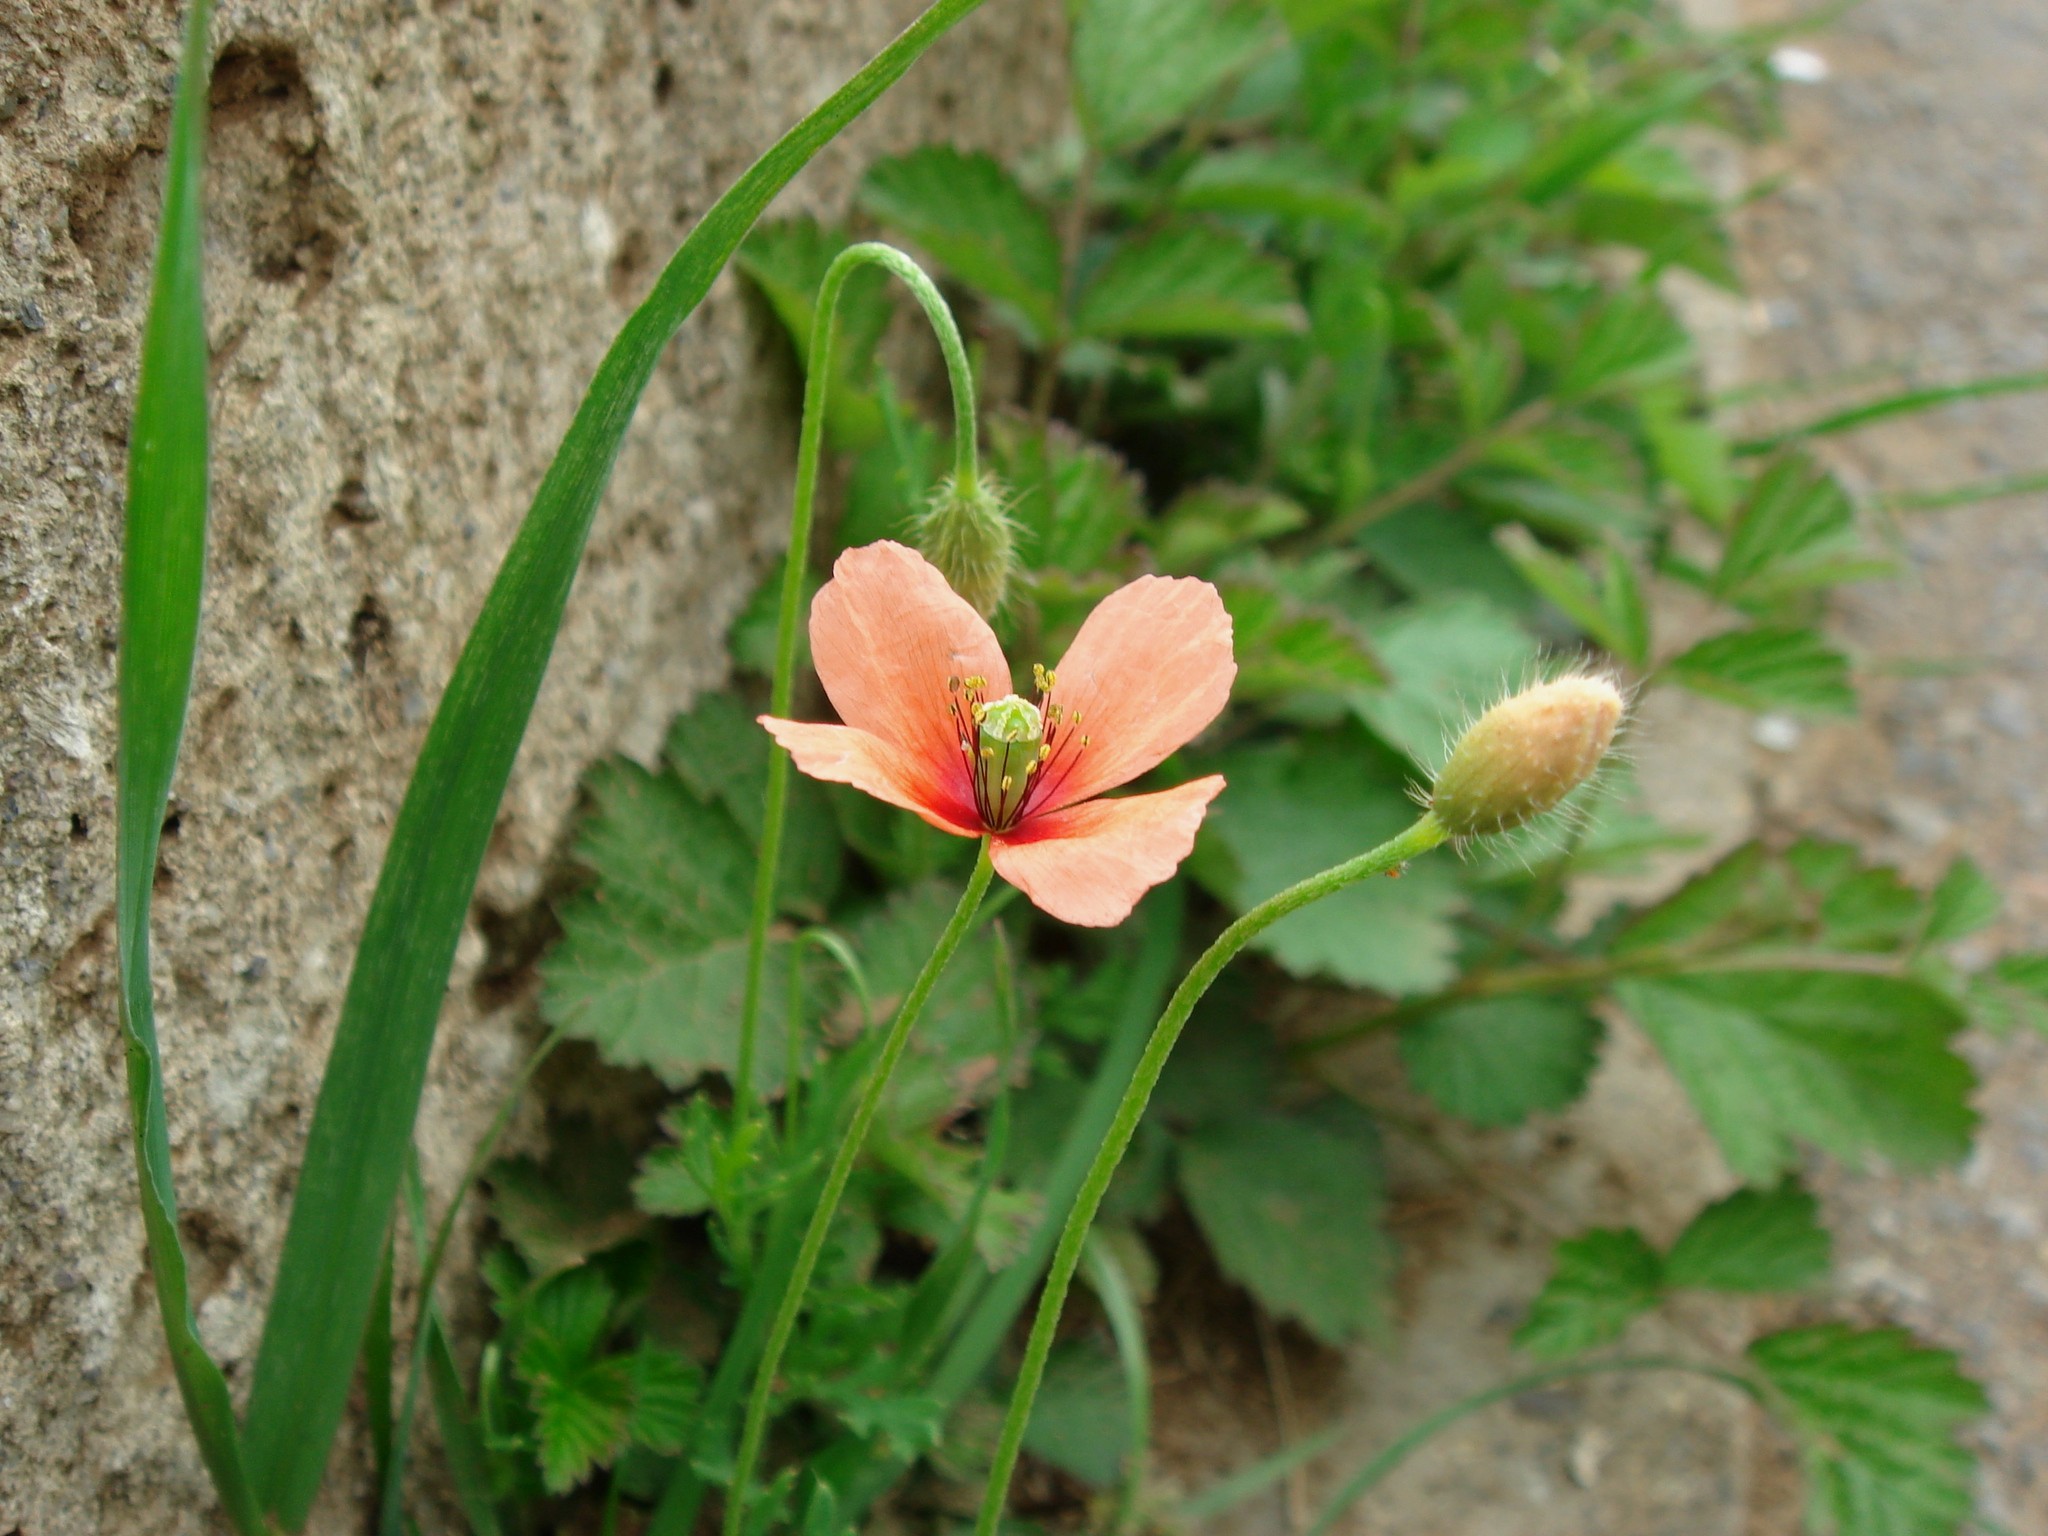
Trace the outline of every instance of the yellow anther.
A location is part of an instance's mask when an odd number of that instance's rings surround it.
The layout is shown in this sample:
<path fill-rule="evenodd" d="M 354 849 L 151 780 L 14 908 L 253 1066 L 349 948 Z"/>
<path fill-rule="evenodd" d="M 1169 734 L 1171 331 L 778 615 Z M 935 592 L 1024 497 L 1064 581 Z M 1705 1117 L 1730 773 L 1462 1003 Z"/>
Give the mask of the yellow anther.
<path fill-rule="evenodd" d="M 1041 745 L 1038 754 L 1037 761 L 1043 762 L 1051 756 L 1053 748 L 1048 745 Z"/>
<path fill-rule="evenodd" d="M 1080 747 L 1085 748 L 1091 744 L 1091 737 L 1087 735 L 1083 735 L 1080 739 Z"/>
<path fill-rule="evenodd" d="M 1000 784 L 1001 791 L 1006 794 L 1010 792 L 1014 785 L 1014 781 L 1013 776 L 1007 774 L 1002 777 Z"/>
<path fill-rule="evenodd" d="M 982 747 L 979 755 L 985 760 L 992 760 L 994 753 L 992 748 L 988 747 Z"/>

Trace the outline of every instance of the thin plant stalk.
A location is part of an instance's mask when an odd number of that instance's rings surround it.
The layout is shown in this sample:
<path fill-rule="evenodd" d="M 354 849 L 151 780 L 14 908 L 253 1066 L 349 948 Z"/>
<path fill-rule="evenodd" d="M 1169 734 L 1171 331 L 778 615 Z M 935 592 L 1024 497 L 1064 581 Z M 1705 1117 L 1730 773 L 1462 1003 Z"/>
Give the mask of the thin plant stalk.
<path fill-rule="evenodd" d="M 915 1025 L 946 966 L 971 927 L 994 874 L 990 840 L 984 836 L 970 880 L 935 947 L 904 998 L 838 1148 L 798 1252 L 755 1375 L 725 1509 L 724 1536 L 741 1536 L 752 1472 L 762 1449 L 776 1374 L 796 1324 L 801 1305 L 853 1167 L 871 1129 L 888 1084 Z"/>
<path fill-rule="evenodd" d="M 1432 813 L 1425 812 L 1409 829 L 1377 847 L 1287 888 L 1241 915 L 1202 954 L 1175 991 L 1159 1019 L 1062 1230 L 1041 1298 L 1003 1427 L 974 1535 L 995 1536 L 1068 1290 L 1082 1257 L 1087 1234 L 1180 1034 L 1195 1006 L 1222 970 L 1248 942 L 1283 917 L 1364 878 L 1398 873 L 1404 864 L 1444 842 L 1448 834 Z"/>
<path fill-rule="evenodd" d="M 907 255 L 883 243 L 867 242 L 848 247 L 832 261 L 821 285 L 809 343 L 790 534 L 781 590 L 769 713 L 786 718 L 791 710 L 799 622 L 821 460 L 839 300 L 852 273 L 864 265 L 880 265 L 903 281 L 928 316 L 945 359 L 955 412 L 955 471 L 957 484 L 974 485 L 978 475 L 975 384 L 967 353 L 951 311 L 929 277 Z M 773 914 L 789 788 L 790 760 L 779 748 L 770 756 L 762 833 L 750 925 L 734 1084 L 735 1126 L 751 1117 L 755 1090 L 755 1062 L 766 965 L 768 931 Z"/>
<path fill-rule="evenodd" d="M 1606 1374 L 1653 1372 L 1677 1372 L 1713 1380 L 1737 1389 L 1762 1406 L 1769 1407 L 1759 1383 L 1737 1371 L 1678 1357 L 1646 1356 L 1583 1361 L 1540 1370 L 1467 1396 L 1418 1422 L 1353 1474 L 1330 1500 L 1303 1536 L 1325 1536 L 1346 1511 L 1408 1456 L 1439 1433 L 1480 1410 L 1557 1382 Z"/>

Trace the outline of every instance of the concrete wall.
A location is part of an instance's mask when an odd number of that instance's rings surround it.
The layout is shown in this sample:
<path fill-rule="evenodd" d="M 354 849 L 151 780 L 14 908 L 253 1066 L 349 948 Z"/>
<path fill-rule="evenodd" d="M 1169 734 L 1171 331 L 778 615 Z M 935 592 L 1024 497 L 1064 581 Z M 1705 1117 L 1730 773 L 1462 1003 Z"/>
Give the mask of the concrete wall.
<path fill-rule="evenodd" d="M 157 899 L 158 990 L 175 1158 L 203 1333 L 240 1387 L 258 1334 L 298 1154 L 360 922 L 412 759 L 469 622 L 603 347 L 690 224 L 759 151 L 917 13 L 915 0 L 249 0 L 220 8 L 207 246 L 216 476 L 204 635 Z M 210 1497 L 179 1410 L 144 1267 L 113 1003 L 113 674 L 124 444 L 157 211 L 179 7 L 136 0 L 0 0 L 0 862 L 0 1531 L 42 1536 L 214 1530 Z M 608 750 L 650 751 L 669 714 L 723 670 L 722 630 L 781 540 L 794 418 L 783 348 L 728 277 L 664 359 L 625 447 L 497 831 L 446 1011 L 421 1123 L 430 1178 L 452 1178 L 522 1048 L 487 970 L 496 918 L 530 906 L 587 762 Z M 784 206 L 835 211 L 870 157 L 929 137 L 1015 145 L 1059 110 L 1059 7 L 1051 0 L 996 0 L 804 175 Z M 360 1459 L 341 1455 L 315 1528 L 358 1529 Z"/>

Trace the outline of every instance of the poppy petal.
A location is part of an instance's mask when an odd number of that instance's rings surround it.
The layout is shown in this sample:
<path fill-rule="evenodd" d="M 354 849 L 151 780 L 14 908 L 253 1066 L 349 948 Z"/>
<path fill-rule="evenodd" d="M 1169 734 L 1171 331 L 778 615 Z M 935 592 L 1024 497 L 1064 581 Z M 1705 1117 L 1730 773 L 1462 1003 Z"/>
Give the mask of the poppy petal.
<path fill-rule="evenodd" d="M 971 802 L 961 800 L 955 780 L 932 773 L 930 765 L 867 733 L 844 726 L 795 722 L 764 715 L 757 719 L 790 754 L 799 770 L 812 778 L 848 784 L 887 803 L 909 810 L 940 830 L 962 836 L 979 837 L 979 821 Z"/>
<path fill-rule="evenodd" d="M 1043 911 L 1060 920 L 1081 926 L 1108 927 L 1123 922 L 1145 891 L 1171 877 L 1189 853 L 1209 802 L 1224 788 L 1224 778 L 1212 775 L 1158 793 L 1095 801 L 1032 819 L 1014 832 L 996 837 L 992 856 L 996 870 Z"/>
<path fill-rule="evenodd" d="M 1069 765 L 1049 764 L 1043 801 L 1047 809 L 1070 806 L 1135 779 L 1192 739 L 1221 713 L 1236 674 L 1230 617 L 1213 585 L 1199 579 L 1146 576 L 1112 593 L 1091 612 L 1057 669 L 1052 701 L 1060 707 L 1069 728 L 1088 738 L 1085 748 L 1076 738 L 1067 750 L 1079 749 Z"/>
<path fill-rule="evenodd" d="M 1011 692 L 1008 667 L 992 629 L 920 554 L 900 544 L 885 541 L 844 551 L 812 604 L 809 629 L 815 668 L 843 723 L 878 739 L 922 766 L 927 777 L 954 785 L 944 805 L 972 804 L 967 768 L 949 707 L 948 679 L 977 675 L 987 679 L 986 697 L 994 700 Z"/>

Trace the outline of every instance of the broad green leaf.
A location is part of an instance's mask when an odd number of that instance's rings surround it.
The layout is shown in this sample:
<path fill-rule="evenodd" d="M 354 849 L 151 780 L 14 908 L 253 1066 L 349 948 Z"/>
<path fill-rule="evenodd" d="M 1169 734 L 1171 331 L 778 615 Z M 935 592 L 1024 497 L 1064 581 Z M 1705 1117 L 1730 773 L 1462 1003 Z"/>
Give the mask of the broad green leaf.
<path fill-rule="evenodd" d="M 2000 892 L 1971 859 L 1958 856 L 1931 896 L 1922 942 L 1929 945 L 1948 944 L 1986 928 L 1998 919 L 2004 903 Z"/>
<path fill-rule="evenodd" d="M 1493 540 L 1493 523 L 1472 508 L 1420 504 L 1372 522 L 1360 530 L 1354 543 L 1371 558 L 1372 568 L 1416 598 L 1465 597 L 1483 599 L 1497 617 L 1535 619 L 1539 608 L 1527 585 Z"/>
<path fill-rule="evenodd" d="M 1820 1224 L 1818 1203 L 1811 1193 L 1789 1178 L 1772 1189 L 1743 1189 L 1703 1209 L 1684 1230 L 1665 1258 L 1665 1282 L 1668 1286 L 1738 1292 L 1794 1291 L 1817 1283 L 1827 1276 L 1831 1251 L 1829 1235 Z"/>
<path fill-rule="evenodd" d="M 1961 1374 L 1955 1354 L 1922 1346 L 1901 1328 L 1859 1330 L 1831 1323 L 1768 1335 L 1750 1344 L 1748 1358 L 1777 1392 L 1806 1445 L 1813 1528 L 1830 1536 L 1955 1536 L 1972 1512 L 1972 1457 L 1954 1438 L 1963 1427 L 1989 1410 L 1984 1390 Z"/>
<path fill-rule="evenodd" d="M 1293 221 L 1321 221 L 1376 244 L 1391 234 L 1391 215 L 1348 170 L 1328 159 L 1309 144 L 1296 141 L 1273 144 L 1246 144 L 1202 156 L 1175 187 L 1174 202 L 1185 211 L 1267 216 Z"/>
<path fill-rule="evenodd" d="M 1115 453 L 1056 422 L 1041 429 L 1018 416 L 1000 416 L 988 425 L 990 455 L 995 469 L 1013 497 L 1009 512 L 1020 530 L 1018 558 L 1030 570 L 1054 568 L 1082 577 L 1108 566 L 1144 515 L 1143 484 Z"/>
<path fill-rule="evenodd" d="M 1542 1358 L 1564 1358 L 1619 1337 L 1631 1322 L 1657 1304 L 1663 1270 L 1657 1254 L 1634 1228 L 1596 1229 L 1557 1244 L 1552 1274 L 1514 1338 L 1518 1347 Z"/>
<path fill-rule="evenodd" d="M 1722 556 L 1711 583 L 1716 595 L 1732 600 L 1766 599 L 1811 586 L 1830 583 L 1869 571 L 1854 539 L 1854 506 L 1835 477 L 1808 457 L 1796 454 L 1779 459 L 1760 475 L 1730 523 Z"/>
<path fill-rule="evenodd" d="M 1229 79 L 1245 69 L 1276 40 L 1263 8 L 1237 0 L 1081 0 L 1072 10 L 1072 71 L 1077 109 L 1087 134 L 1099 152 L 1129 148 L 1178 123 L 1216 94 Z"/>
<path fill-rule="evenodd" d="M 1204 839 L 1225 855 L 1220 868 L 1201 866 L 1196 877 L 1240 910 L 1393 835 L 1411 822 L 1415 811 L 1381 756 L 1353 727 L 1229 754 L 1212 764 L 1230 783 L 1205 824 Z M 1351 985 L 1402 995 L 1433 991 L 1452 980 L 1455 937 L 1447 919 L 1462 903 L 1454 868 L 1441 861 L 1420 861 L 1401 878 L 1360 881 L 1281 920 L 1252 942 L 1299 976 L 1327 976 Z"/>
<path fill-rule="evenodd" d="M 859 199 L 866 212 L 922 249 L 956 278 L 995 302 L 1029 341 L 1042 345 L 1058 332 L 1064 283 L 1060 243 L 1047 214 L 992 156 L 934 144 L 874 164 L 861 184 Z"/>
<path fill-rule="evenodd" d="M 1829 714 L 1853 714 L 1856 703 L 1846 658 L 1810 629 L 1770 625 L 1730 631 L 1704 640 L 1666 664 L 1673 679 L 1702 694 L 1758 711 L 1780 709 Z"/>
<path fill-rule="evenodd" d="M 1622 980 L 1615 995 L 1662 1051 L 1738 1175 L 1754 1183 L 1772 1179 L 1796 1167 L 1799 1143 L 1809 1143 L 1854 1165 L 1878 1154 L 1906 1167 L 1923 1168 L 1954 1161 L 1967 1153 L 1976 1117 L 1968 1102 L 1974 1079 L 1969 1066 L 1948 1047 L 1965 1018 L 1945 995 L 1914 979 L 1846 971 L 1757 969 Z"/>
<path fill-rule="evenodd" d="M 833 259 L 853 241 L 840 229 L 825 227 L 808 215 L 758 226 L 735 254 L 734 265 L 757 286 L 791 337 L 800 368 L 808 363 L 820 286 Z M 827 397 L 828 424 L 835 447 L 848 450 L 876 441 L 884 426 L 872 379 L 878 346 L 893 314 L 886 273 L 877 266 L 858 268 L 846 281 L 837 305 L 838 336 L 833 355 L 833 385 Z"/>
<path fill-rule="evenodd" d="M 544 1279 L 645 1233 L 650 1223 L 634 1206 L 626 1178 L 632 1167 L 622 1148 L 607 1138 L 588 1134 L 572 1138 L 565 1132 L 558 1140 L 548 1169 L 531 1158 L 504 1159 L 490 1167 L 485 1176 L 491 1191 L 491 1215 L 523 1259 L 531 1275 Z"/>
<path fill-rule="evenodd" d="M 1353 707 L 1381 739 L 1423 766 L 1439 764 L 1456 732 L 1523 676 L 1536 655 L 1530 636 L 1492 605 L 1476 597 L 1459 596 L 1416 602 L 1400 608 L 1372 630 L 1371 638 L 1376 656 L 1393 681 L 1387 688 L 1356 694 Z"/>
<path fill-rule="evenodd" d="M 686 1087 L 707 1071 L 731 1072 L 736 1062 L 738 1002 L 743 988 L 755 850 L 724 807 L 699 800 L 676 775 L 655 775 L 627 761 L 614 760 L 595 769 L 587 782 L 595 808 L 577 845 L 576 857 L 597 875 L 597 887 L 562 909 L 563 938 L 542 967 L 544 1017 L 577 1038 L 589 1040 L 615 1065 L 648 1067 L 674 1087 Z M 763 1019 L 756 1078 L 764 1094 L 780 1086 L 784 1057 L 781 1013 L 771 1008 Z M 787 945 L 772 945 L 767 996 L 783 996 Z"/>
<path fill-rule="evenodd" d="M 1489 446 L 1479 467 L 1458 477 L 1458 492 L 1497 517 L 1521 520 L 1538 530 L 1574 543 L 1639 541 L 1652 524 L 1642 469 L 1631 447 L 1610 433 L 1567 423 L 1519 433 Z"/>
<path fill-rule="evenodd" d="M 1024 1439 L 1027 1451 L 1096 1489 L 1117 1484 L 1131 1441 L 1123 1381 L 1116 1359 L 1091 1341 L 1079 1338 L 1057 1347 L 1049 1358 Z"/>
<path fill-rule="evenodd" d="M 672 340 L 776 193 L 980 0 L 936 0 L 865 67 L 773 145 L 705 214 L 610 346 L 534 498 L 444 690 L 395 823 L 367 916 L 314 1115 L 246 1407 L 248 1471 L 264 1505 L 289 1529 L 303 1525 L 323 1476 L 373 1296 L 381 1247 L 403 1172 L 437 1023 L 469 902 L 600 499 L 641 395 Z"/>
<path fill-rule="evenodd" d="M 1299 694 L 1345 695 L 1385 680 L 1362 639 L 1345 620 L 1333 614 L 1301 611 L 1270 586 L 1227 581 L 1220 590 L 1231 618 L 1238 671 L 1231 695 L 1240 702 L 1267 700 L 1285 701 Z"/>
<path fill-rule="evenodd" d="M 208 353 L 202 288 L 204 223 L 202 169 L 207 117 L 211 4 L 196 0 L 187 14 L 170 124 L 163 208 L 129 442 L 118 686 L 116 919 L 128 1096 L 144 1234 L 171 1366 L 204 1463 L 229 1520 L 243 1536 L 257 1536 L 267 1528 L 259 1502 L 270 1503 L 255 1446 L 245 1452 L 225 1378 L 198 1335 L 180 1232 L 151 979 L 149 922 L 160 837 L 186 713 L 200 617 L 208 500 Z M 337 1417 L 369 1311 L 385 1247 L 382 1221 L 359 1238 L 360 1300 L 347 1352 L 330 1361 Z"/>
<path fill-rule="evenodd" d="M 1596 1063 L 1603 1027 L 1582 1006 L 1561 998 L 1524 995 L 1458 1002 L 1432 1011 L 1402 1029 L 1400 1047 L 1403 1061 L 1414 1084 L 1445 1111 L 1481 1126 L 1513 1126 L 1533 1113 L 1561 1110 L 1582 1095 Z"/>
<path fill-rule="evenodd" d="M 1202 224 L 1180 224 L 1118 248 L 1093 275 L 1078 300 L 1075 324 L 1083 335 L 1109 340 L 1243 339 L 1290 335 L 1305 328 L 1306 320 L 1289 269 L 1232 234 Z"/>
<path fill-rule="evenodd" d="M 1766 849 L 1756 842 L 1738 847 L 1708 869 L 1692 877 L 1671 896 L 1633 918 L 1614 940 L 1614 952 L 1621 954 L 1676 947 L 1700 948 L 1769 933 L 1793 916 L 1782 879 L 1775 880 L 1777 890 L 1770 890 L 1776 873 Z"/>
<path fill-rule="evenodd" d="M 1531 203 L 1541 206 L 1571 190 L 1619 154 L 1630 149 L 1651 127 L 1683 116 L 1691 104 L 1741 66 L 1740 58 L 1732 53 L 1715 64 L 1701 69 L 1661 73 L 1642 98 L 1603 100 L 1533 156 L 1521 181 L 1521 194 Z"/>
<path fill-rule="evenodd" d="M 1732 466 L 1732 449 L 1726 437 L 1704 414 L 1693 415 L 1685 396 L 1675 389 L 1647 391 L 1639 401 L 1640 415 L 1659 473 L 1682 493 L 1694 511 L 1714 527 L 1725 526 L 1739 499 L 1739 485 Z"/>
<path fill-rule="evenodd" d="M 1693 202 L 1628 193 L 1590 190 L 1574 203 L 1573 228 L 1579 238 L 1593 244 L 1612 244 L 1633 247 L 1649 258 L 1652 270 L 1673 266 L 1685 268 L 1732 294 L 1743 290 L 1727 229 L 1717 208 Z"/>
<path fill-rule="evenodd" d="M 1393 1269 L 1392 1249 L 1381 1227 L 1384 1210 L 1383 1173 L 1376 1133 L 1368 1115 L 1344 1101 L 1326 1100 L 1294 1114 L 1266 1108 L 1199 1126 L 1179 1142 L 1179 1180 L 1190 1209 L 1225 1273 L 1245 1286 L 1269 1312 L 1296 1320 L 1327 1345 L 1339 1344 L 1381 1321 Z"/>

